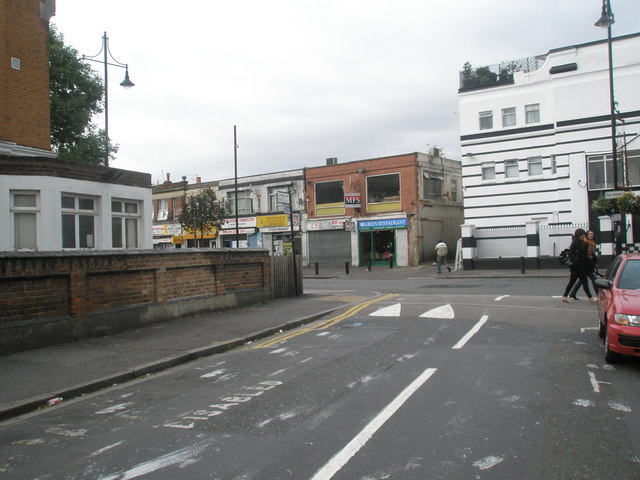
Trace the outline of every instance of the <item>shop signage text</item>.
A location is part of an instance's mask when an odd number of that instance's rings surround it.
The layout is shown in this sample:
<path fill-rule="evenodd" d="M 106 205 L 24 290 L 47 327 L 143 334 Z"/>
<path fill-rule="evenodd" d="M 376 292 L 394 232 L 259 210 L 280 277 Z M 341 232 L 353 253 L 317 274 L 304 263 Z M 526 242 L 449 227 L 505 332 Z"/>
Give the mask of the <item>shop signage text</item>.
<path fill-rule="evenodd" d="M 392 229 L 407 228 L 407 221 L 406 217 L 401 219 L 392 219 L 370 220 L 366 220 L 358 222 L 358 229 L 362 231 L 363 230 L 379 230 Z"/>

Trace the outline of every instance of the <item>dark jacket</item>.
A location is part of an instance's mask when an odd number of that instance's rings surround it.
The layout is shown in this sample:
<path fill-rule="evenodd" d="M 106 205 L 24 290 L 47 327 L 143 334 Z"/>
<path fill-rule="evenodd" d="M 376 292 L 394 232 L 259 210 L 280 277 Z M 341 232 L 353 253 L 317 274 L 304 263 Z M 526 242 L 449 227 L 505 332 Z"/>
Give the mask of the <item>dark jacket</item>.
<path fill-rule="evenodd" d="M 587 255 L 588 244 L 579 238 L 580 239 L 573 240 L 569 249 L 569 257 L 572 263 L 570 268 L 578 273 L 588 273 L 591 263 Z"/>

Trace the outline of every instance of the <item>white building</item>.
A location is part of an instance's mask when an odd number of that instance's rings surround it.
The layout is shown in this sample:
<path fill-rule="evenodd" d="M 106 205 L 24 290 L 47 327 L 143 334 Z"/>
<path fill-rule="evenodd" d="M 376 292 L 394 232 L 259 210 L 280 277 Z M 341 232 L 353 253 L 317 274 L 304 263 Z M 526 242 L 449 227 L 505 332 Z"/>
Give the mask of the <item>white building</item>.
<path fill-rule="evenodd" d="M 33 157 L 0 156 L 0 247 L 0 251 L 32 250 L 36 251 L 138 249 L 152 249 L 151 219 L 153 211 L 151 195 L 151 178 L 149 174 L 47 158 Z"/>
<path fill-rule="evenodd" d="M 459 102 L 465 223 L 463 230 L 465 258 L 532 257 L 555 256 L 568 240 L 567 234 L 576 223 L 598 229 L 598 216 L 588 208 L 592 200 L 613 187 L 612 149 L 607 39 L 551 50 L 545 55 L 474 69 L 467 65 L 461 75 Z M 614 91 L 618 114 L 616 133 L 620 166 L 618 183 L 640 193 L 640 149 L 632 141 L 640 131 L 640 33 L 613 38 Z M 640 219 L 628 217 L 627 241 L 640 240 Z"/>

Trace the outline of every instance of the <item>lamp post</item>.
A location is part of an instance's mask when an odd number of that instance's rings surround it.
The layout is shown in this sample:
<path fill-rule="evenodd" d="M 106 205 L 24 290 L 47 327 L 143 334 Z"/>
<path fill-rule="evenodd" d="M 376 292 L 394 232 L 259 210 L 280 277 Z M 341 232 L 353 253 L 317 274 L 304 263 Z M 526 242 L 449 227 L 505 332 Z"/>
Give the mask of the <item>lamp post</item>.
<path fill-rule="evenodd" d="M 614 94 L 613 69 L 612 42 L 612 31 L 611 27 L 615 22 L 614 15 L 611 8 L 610 0 L 603 0 L 601 16 L 595 24 L 595 26 L 607 29 L 608 63 L 610 103 L 610 118 L 611 138 L 612 152 L 613 174 L 613 183 L 614 191 L 619 190 L 618 167 L 616 133 L 615 103 Z M 621 230 L 626 222 L 622 213 L 621 220 L 618 227 L 614 230 L 614 237 L 616 248 L 616 254 L 622 252 L 622 234 Z"/>
<path fill-rule="evenodd" d="M 609 86 L 610 100 L 610 112 L 611 134 L 614 190 L 619 189 L 618 178 L 617 152 L 616 135 L 615 104 L 614 94 L 613 71 L 612 42 L 612 36 L 611 27 L 615 22 L 613 13 L 610 4 L 610 0 L 603 0 L 601 16 L 595 24 L 595 26 L 607 29 L 608 59 Z"/>
<path fill-rule="evenodd" d="M 105 31 L 102 40 L 102 49 L 97 55 L 91 56 L 83 55 L 83 60 L 91 61 L 104 64 L 104 95 L 105 133 L 105 166 L 109 167 L 109 145 L 108 122 L 108 65 L 123 68 L 125 68 L 125 79 L 119 84 L 127 89 L 133 87 L 135 84 L 129 79 L 128 70 L 128 64 L 119 62 L 114 58 L 109 49 L 108 42 L 108 38 Z M 103 59 L 99 61 L 98 57 L 103 53 Z M 113 63 L 109 62 L 109 57 Z"/>

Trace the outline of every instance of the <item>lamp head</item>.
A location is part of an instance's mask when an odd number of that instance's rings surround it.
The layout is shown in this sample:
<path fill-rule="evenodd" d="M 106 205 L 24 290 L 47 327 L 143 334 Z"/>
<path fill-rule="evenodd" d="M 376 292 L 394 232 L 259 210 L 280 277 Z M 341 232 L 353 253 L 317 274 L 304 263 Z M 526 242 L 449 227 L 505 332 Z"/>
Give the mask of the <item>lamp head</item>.
<path fill-rule="evenodd" d="M 609 0 L 603 0 L 602 11 L 601 16 L 594 25 L 602 28 L 607 28 L 611 26 L 611 25 L 615 23 L 614 16 L 610 6 Z"/>
<path fill-rule="evenodd" d="M 132 87 L 136 85 L 130 80 L 128 73 L 128 67 L 127 65 L 125 72 L 125 76 L 124 80 L 120 83 L 120 85 L 127 89 Z"/>

